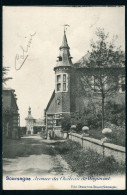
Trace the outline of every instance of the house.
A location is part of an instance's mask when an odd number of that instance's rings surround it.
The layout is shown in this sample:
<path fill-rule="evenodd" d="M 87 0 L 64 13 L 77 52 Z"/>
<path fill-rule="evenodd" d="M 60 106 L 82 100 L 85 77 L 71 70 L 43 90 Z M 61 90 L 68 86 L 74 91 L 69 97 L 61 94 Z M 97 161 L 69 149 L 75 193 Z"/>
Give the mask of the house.
<path fill-rule="evenodd" d="M 42 119 L 37 119 L 33 118 L 31 113 L 31 109 L 29 106 L 28 115 L 25 119 L 26 121 L 26 132 L 27 136 L 28 134 L 32 135 L 37 133 L 41 131 L 43 129 L 45 129 L 44 120 Z"/>
<path fill-rule="evenodd" d="M 98 90 L 97 80 L 96 76 L 100 70 L 96 66 L 94 69 L 86 66 L 86 62 L 89 58 L 89 53 L 81 58 L 79 61 L 74 64 L 72 62 L 72 58 L 70 52 L 70 48 L 68 44 L 65 29 L 64 31 L 63 40 L 61 45 L 59 49 L 59 54 L 56 66 L 54 67 L 55 79 L 55 88 L 45 110 L 45 114 L 46 128 L 47 131 L 54 131 L 56 135 L 59 135 L 62 130 L 62 125 L 61 123 L 63 118 L 71 117 L 71 124 L 76 124 L 80 117 L 84 111 L 85 106 L 87 106 L 90 101 L 97 102 L 101 96 Z M 111 76 L 108 84 L 110 84 L 111 78 L 115 79 L 117 83 L 117 87 L 115 89 L 115 93 L 112 85 L 112 96 L 106 97 L 106 101 L 110 99 L 114 100 L 120 103 L 125 103 L 125 75 L 124 58 L 123 60 L 123 66 L 117 67 L 109 65 L 106 69 L 100 69 L 104 74 L 104 79 L 108 79 L 110 74 Z M 91 86 L 90 90 L 85 84 L 86 78 L 90 79 Z M 105 85 L 104 87 L 109 87 Z"/>
<path fill-rule="evenodd" d="M 3 125 L 3 137 L 7 138 L 18 139 L 20 137 L 19 132 L 20 120 L 20 116 L 18 110 L 19 110 L 18 108 L 16 94 L 14 92 L 16 91 L 13 89 L 7 88 L 3 88 L 2 93 L 2 115 L 3 121 L 2 119 Z"/>

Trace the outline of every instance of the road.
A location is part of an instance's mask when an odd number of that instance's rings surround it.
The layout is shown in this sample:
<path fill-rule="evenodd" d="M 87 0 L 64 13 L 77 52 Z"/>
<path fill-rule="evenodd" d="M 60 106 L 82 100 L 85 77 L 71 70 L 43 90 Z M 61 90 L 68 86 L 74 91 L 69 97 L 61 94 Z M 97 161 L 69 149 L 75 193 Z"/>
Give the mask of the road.
<path fill-rule="evenodd" d="M 34 176 L 54 176 L 67 175 L 71 176 L 75 174 L 73 173 L 72 173 L 70 168 L 66 161 L 61 157 L 61 155 L 54 152 L 54 147 L 53 145 L 55 141 L 51 140 L 44 140 L 38 135 L 34 136 L 30 136 L 22 137 L 20 141 L 18 140 L 19 141 L 12 140 L 5 145 L 3 149 L 4 153 L 3 154 L 3 175 L 5 176 L 9 175 L 10 176 L 27 176 L 25 175 Z"/>

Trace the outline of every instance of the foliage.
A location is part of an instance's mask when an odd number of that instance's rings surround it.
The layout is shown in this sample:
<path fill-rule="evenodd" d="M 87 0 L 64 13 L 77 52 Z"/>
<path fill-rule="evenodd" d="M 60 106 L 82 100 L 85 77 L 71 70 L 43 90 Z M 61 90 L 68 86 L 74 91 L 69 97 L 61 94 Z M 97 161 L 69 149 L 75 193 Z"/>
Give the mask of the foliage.
<path fill-rule="evenodd" d="M 61 122 L 63 132 L 64 131 L 69 131 L 71 126 L 71 117 L 69 115 L 65 115 Z"/>
<path fill-rule="evenodd" d="M 124 53 L 119 49 L 121 48 L 116 48 L 114 43 L 116 39 L 114 37 L 110 42 L 106 40 L 109 38 L 109 34 L 105 34 L 104 29 L 97 29 L 96 34 L 98 38 L 97 42 L 91 41 L 91 52 L 87 52 L 89 53 L 89 58 L 87 59 L 85 63 L 86 67 L 85 72 L 83 70 L 82 73 L 81 83 L 83 86 L 83 90 L 85 90 L 87 95 L 93 97 L 93 95 L 95 99 L 99 99 L 101 102 L 102 125 L 102 130 L 104 127 L 105 114 L 104 110 L 105 98 L 110 95 L 110 96 L 117 91 L 119 87 L 118 83 L 119 77 L 119 75 L 123 74 L 119 68 L 117 67 L 122 67 L 124 60 Z M 112 71 L 109 68 L 113 67 L 118 69 L 114 71 Z M 97 97 L 93 94 L 98 93 L 100 94 Z"/>
<path fill-rule="evenodd" d="M 110 122 L 112 124 L 116 124 L 114 125 L 121 126 L 125 121 L 125 105 L 123 104 L 118 104 L 114 102 L 110 101 L 108 101 L 105 106 L 105 120 L 106 122 Z"/>
<path fill-rule="evenodd" d="M 84 112 L 81 116 L 79 122 L 80 125 L 78 125 L 78 129 L 79 127 L 81 131 L 82 129 L 83 126 L 87 126 L 91 129 L 92 128 L 96 129 L 100 127 L 101 125 L 101 113 L 99 107 L 98 108 L 96 103 L 96 106 L 93 102 L 89 101 L 88 105 L 86 105 L 84 109 Z"/>
<path fill-rule="evenodd" d="M 78 133 L 82 131 L 83 123 L 82 122 L 78 122 L 76 126 L 76 132 Z"/>
<path fill-rule="evenodd" d="M 60 143 L 56 143 L 55 146 L 55 150 L 58 151 L 67 162 L 70 166 L 72 170 L 80 175 L 84 175 L 84 174 L 89 176 L 98 175 L 108 175 L 112 174 L 125 173 L 125 167 L 124 165 L 120 165 L 116 162 L 112 156 L 103 158 L 100 154 L 96 153 L 89 149 L 90 150 L 86 150 L 82 149 L 79 143 L 69 140 L 65 141 L 67 142 Z"/>
<path fill-rule="evenodd" d="M 120 126 L 114 125 L 116 124 L 110 124 L 112 123 L 108 122 L 106 123 L 106 127 L 110 128 L 112 131 L 111 138 L 111 142 L 117 145 L 125 146 L 125 139 L 126 135 L 125 130 L 125 124 L 124 123 Z"/>
<path fill-rule="evenodd" d="M 107 122 L 106 124 L 105 122 L 105 125 L 106 127 L 111 129 L 112 131 L 111 136 L 110 134 L 111 141 L 110 139 L 110 143 L 122 146 L 125 146 L 125 139 L 126 135 L 125 131 L 125 127 L 124 123 L 122 126 L 117 126 L 113 124 Z M 90 130 L 89 132 L 89 136 L 94 138 L 97 139 L 101 140 L 101 139 L 105 137 L 106 136 L 102 134 L 102 129 L 99 129 L 95 130 Z"/>
<path fill-rule="evenodd" d="M 7 81 L 11 79 L 13 78 L 11 77 L 6 77 L 7 74 L 9 70 L 9 67 L 2 67 L 2 83 L 5 84 L 6 84 Z"/>

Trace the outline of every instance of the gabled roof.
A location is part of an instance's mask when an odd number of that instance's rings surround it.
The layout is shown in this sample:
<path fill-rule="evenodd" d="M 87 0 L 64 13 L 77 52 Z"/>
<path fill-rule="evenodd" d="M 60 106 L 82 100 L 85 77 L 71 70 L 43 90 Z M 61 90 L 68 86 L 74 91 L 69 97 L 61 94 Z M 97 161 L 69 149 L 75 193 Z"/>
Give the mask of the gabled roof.
<path fill-rule="evenodd" d="M 89 51 L 88 53 L 84 55 L 81 59 L 77 61 L 74 65 L 75 68 L 88 68 L 87 64 L 85 63 L 89 61 L 90 53 Z M 121 63 L 119 67 L 119 64 L 108 64 L 107 68 L 108 66 L 109 68 L 113 67 L 111 68 L 121 67 L 125 67 L 125 55 L 123 51 L 121 51 L 122 55 L 123 55 L 121 60 L 122 64 Z M 95 68 L 97 68 L 96 66 Z"/>
<path fill-rule="evenodd" d="M 46 111 L 47 111 L 49 107 L 52 102 L 52 101 L 55 97 L 55 90 L 54 90 L 50 99 L 45 110 Z"/>
<path fill-rule="evenodd" d="M 83 67 L 87 67 L 86 64 L 86 60 L 87 62 L 90 56 L 90 53 L 88 53 L 84 55 L 81 59 L 77 61 L 74 65 L 76 68 Z"/>

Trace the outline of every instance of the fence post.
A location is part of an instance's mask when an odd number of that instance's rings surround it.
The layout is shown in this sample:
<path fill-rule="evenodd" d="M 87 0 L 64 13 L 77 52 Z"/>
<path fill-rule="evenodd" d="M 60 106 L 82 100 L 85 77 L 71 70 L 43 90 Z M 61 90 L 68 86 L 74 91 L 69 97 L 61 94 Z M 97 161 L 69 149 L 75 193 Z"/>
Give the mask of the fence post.
<path fill-rule="evenodd" d="M 83 137 L 81 138 L 82 140 L 82 149 L 83 147 Z"/>
<path fill-rule="evenodd" d="M 105 155 L 104 154 L 104 142 L 102 143 L 103 151 L 103 159 Z"/>

